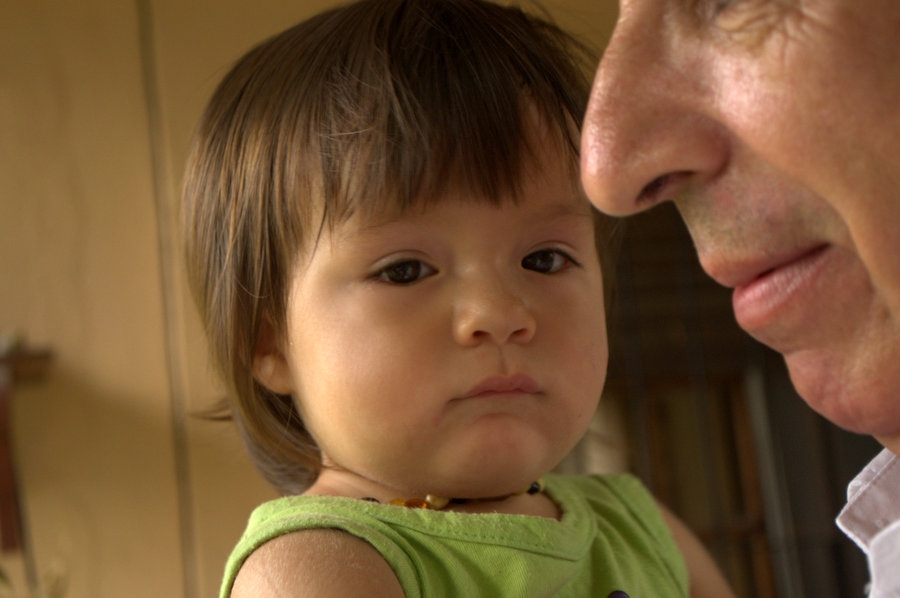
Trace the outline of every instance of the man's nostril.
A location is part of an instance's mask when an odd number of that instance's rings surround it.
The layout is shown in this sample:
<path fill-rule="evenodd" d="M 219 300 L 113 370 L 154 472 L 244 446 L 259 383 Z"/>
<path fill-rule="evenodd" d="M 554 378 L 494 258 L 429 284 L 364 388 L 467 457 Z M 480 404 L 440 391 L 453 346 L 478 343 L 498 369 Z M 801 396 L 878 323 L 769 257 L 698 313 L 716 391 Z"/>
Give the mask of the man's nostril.
<path fill-rule="evenodd" d="M 648 207 L 674 198 L 677 193 L 676 187 L 679 186 L 679 181 L 684 181 L 690 173 L 684 172 L 672 172 L 660 176 L 654 179 L 643 188 L 637 198 L 636 205 L 642 208 Z"/>
<path fill-rule="evenodd" d="M 671 175 L 667 174 L 656 178 L 646 185 L 641 191 L 637 199 L 638 205 L 651 205 L 660 202 L 662 194 L 667 186 Z"/>

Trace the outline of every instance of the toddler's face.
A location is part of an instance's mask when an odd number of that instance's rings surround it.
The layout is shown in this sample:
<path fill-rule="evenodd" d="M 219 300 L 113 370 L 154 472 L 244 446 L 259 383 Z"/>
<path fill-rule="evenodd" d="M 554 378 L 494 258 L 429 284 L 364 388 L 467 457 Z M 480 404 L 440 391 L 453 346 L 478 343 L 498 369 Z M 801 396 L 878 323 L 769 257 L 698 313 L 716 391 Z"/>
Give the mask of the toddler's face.
<path fill-rule="evenodd" d="M 286 383 L 302 415 L 328 462 L 344 471 L 339 476 L 355 475 L 410 496 L 432 493 L 449 496 L 486 497 L 515 492 L 552 468 L 576 444 L 592 417 L 604 383 L 608 357 L 601 268 L 595 247 L 590 207 L 570 173 L 555 155 L 536 163 L 552 166 L 525 183 L 519 205 L 506 200 L 500 208 L 464 197 L 450 197 L 435 206 L 384 222 L 351 220 L 324 234 L 314 253 L 297 266 L 291 286 L 285 353 Z M 326 469 L 319 481 L 335 473 Z"/>

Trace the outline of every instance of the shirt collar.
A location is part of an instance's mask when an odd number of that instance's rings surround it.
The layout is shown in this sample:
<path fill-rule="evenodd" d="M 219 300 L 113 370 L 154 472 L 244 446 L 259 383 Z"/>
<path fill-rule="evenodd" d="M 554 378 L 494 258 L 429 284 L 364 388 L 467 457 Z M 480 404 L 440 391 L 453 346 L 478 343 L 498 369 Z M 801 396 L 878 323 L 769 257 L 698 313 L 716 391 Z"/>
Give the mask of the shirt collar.
<path fill-rule="evenodd" d="M 900 463 L 900 458 L 886 448 L 870 462 L 866 467 L 848 486 L 848 502 L 837 519 L 837 524 L 845 534 L 853 540 L 862 550 L 868 554 L 872 540 L 893 523 L 900 521 Z"/>

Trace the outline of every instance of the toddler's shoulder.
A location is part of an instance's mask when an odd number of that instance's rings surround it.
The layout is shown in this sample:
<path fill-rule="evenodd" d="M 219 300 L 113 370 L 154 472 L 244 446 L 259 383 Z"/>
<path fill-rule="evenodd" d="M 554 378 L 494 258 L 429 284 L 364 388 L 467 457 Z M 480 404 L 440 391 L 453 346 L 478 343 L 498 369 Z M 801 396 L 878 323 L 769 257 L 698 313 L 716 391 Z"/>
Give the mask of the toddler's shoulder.
<path fill-rule="evenodd" d="M 307 529 L 282 535 L 266 542 L 250 554 L 239 570 L 231 594 L 233 598 L 347 596 L 381 596 L 402 598 L 404 594 L 397 578 L 390 566 L 376 550 L 366 542 L 348 533 L 333 529 Z"/>

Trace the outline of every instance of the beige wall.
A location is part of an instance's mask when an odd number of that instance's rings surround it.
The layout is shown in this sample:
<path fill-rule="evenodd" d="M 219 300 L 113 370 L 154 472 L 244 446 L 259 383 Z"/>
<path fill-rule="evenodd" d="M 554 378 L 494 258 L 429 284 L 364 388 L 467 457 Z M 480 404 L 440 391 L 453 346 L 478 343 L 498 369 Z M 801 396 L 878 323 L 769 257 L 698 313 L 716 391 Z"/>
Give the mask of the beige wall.
<path fill-rule="evenodd" d="M 14 429 L 23 497 L 36 567 L 46 589 L 56 580 L 71 598 L 215 595 L 223 561 L 252 506 L 273 493 L 250 467 L 230 427 L 193 419 L 191 412 L 210 406 L 220 392 L 208 373 L 203 342 L 184 286 L 174 228 L 179 181 L 191 130 L 215 82 L 234 59 L 256 41 L 333 2 L 242 1 L 114 0 L 16 0 L 0 4 L 0 301 L 0 332 L 20 331 L 31 345 L 52 348 L 57 356 L 47 379 L 18 389 L 15 399 Z M 544 1 L 560 23 L 600 44 L 609 30 L 615 3 L 592 0 Z M 0 566 L 21 578 L 21 561 L 14 555 L 0 555 Z"/>

